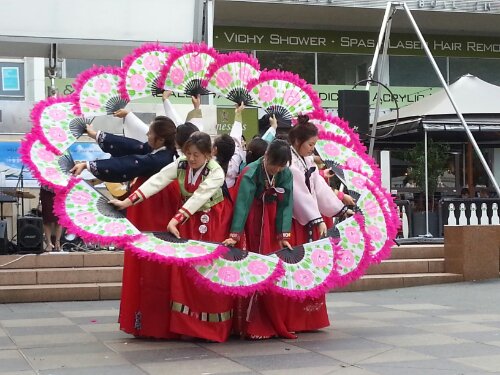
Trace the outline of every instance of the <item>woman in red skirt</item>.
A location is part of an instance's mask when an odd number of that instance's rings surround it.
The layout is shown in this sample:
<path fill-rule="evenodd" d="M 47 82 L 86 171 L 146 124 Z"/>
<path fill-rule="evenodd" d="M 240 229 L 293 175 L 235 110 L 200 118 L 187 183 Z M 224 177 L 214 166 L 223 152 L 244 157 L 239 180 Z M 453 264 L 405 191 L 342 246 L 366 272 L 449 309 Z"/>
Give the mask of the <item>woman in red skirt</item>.
<path fill-rule="evenodd" d="M 309 122 L 308 116 L 299 116 L 297 125 L 292 128 L 289 133 L 292 155 L 292 162 L 290 168 L 292 172 L 294 188 L 293 195 L 294 200 L 292 230 L 294 238 L 294 246 L 317 240 L 326 235 L 327 229 L 325 221 L 341 213 L 344 207 L 344 201 L 349 204 L 353 203 L 351 197 L 340 192 L 336 194 L 320 174 L 313 158 L 313 153 L 318 137 L 318 131 L 315 125 Z M 329 326 L 329 322 L 324 295 L 318 298 L 310 298 L 300 301 L 282 296 L 277 297 L 282 305 L 286 307 L 286 313 L 283 317 L 289 329 L 296 332 L 315 330 Z"/>
<path fill-rule="evenodd" d="M 113 200 L 109 201 L 122 209 L 139 203 L 157 193 L 174 181 L 179 183 L 181 196 L 184 203 L 168 224 L 167 229 L 174 236 L 203 241 L 222 242 L 227 236 L 231 215 L 223 212 L 228 205 L 221 188 L 224 182 L 224 172 L 218 163 L 212 159 L 210 135 L 195 131 L 185 143 L 183 149 L 184 156 L 164 168 L 142 185 L 124 201 Z M 151 327 L 150 336 L 158 338 L 170 338 L 183 335 L 221 342 L 226 340 L 231 331 L 233 311 L 233 299 L 198 287 L 186 274 L 183 267 L 170 266 L 170 275 L 161 275 L 159 284 L 144 286 L 144 291 L 153 295 L 157 294 L 156 304 L 170 305 L 170 314 L 156 314 L 157 306 L 144 306 L 137 323 L 139 327 L 146 323 Z M 157 293 L 157 287 L 169 290 Z M 162 214 L 152 212 L 149 214 Z"/>
<path fill-rule="evenodd" d="M 292 196 L 293 192 L 291 172 L 287 166 L 291 160 L 290 147 L 287 141 L 276 139 L 268 147 L 264 156 L 244 168 L 237 182 L 237 195 L 234 210 L 230 236 L 223 243 L 228 246 L 235 246 L 238 242 L 243 249 L 263 254 L 267 254 L 284 247 L 290 247 L 290 238 L 293 202 Z M 266 338 L 274 336 L 289 338 L 295 337 L 282 322 L 282 307 L 276 300 L 274 293 L 255 293 L 252 297 L 239 299 L 237 311 L 237 323 L 236 330 L 244 336 L 251 338 Z"/>

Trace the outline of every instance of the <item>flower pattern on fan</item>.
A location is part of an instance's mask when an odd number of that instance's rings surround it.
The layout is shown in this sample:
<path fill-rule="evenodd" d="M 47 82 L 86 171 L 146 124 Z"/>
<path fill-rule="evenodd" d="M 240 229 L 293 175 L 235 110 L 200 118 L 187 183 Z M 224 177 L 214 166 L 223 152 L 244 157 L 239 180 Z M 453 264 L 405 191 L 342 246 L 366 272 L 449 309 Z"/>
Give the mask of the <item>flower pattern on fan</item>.
<path fill-rule="evenodd" d="M 293 277 L 297 283 L 298 284 L 303 287 L 307 287 L 311 285 L 314 279 L 314 276 L 312 272 L 308 270 L 298 270 L 293 273 Z"/>
<path fill-rule="evenodd" d="M 60 109 L 56 108 L 52 109 L 49 109 L 48 114 L 51 118 L 52 120 L 56 121 L 60 121 L 66 118 L 67 116 L 66 112 Z"/>
<path fill-rule="evenodd" d="M 264 275 L 268 273 L 269 271 L 269 266 L 264 262 L 259 260 L 255 260 L 248 263 L 248 269 L 252 274 L 257 275 Z"/>
<path fill-rule="evenodd" d="M 155 252 L 170 257 L 175 255 L 176 253 L 176 249 L 170 245 L 166 244 L 155 245 Z"/>
<path fill-rule="evenodd" d="M 47 178 L 55 180 L 57 180 L 61 178 L 61 174 L 56 168 L 52 167 L 47 167 L 45 170 L 45 174 Z"/>
<path fill-rule="evenodd" d="M 260 90 L 258 95 L 260 99 L 264 102 L 270 102 L 275 98 L 276 94 L 276 90 L 274 90 L 274 88 L 268 85 L 264 85 Z"/>
<path fill-rule="evenodd" d="M 160 61 L 158 57 L 158 56 L 153 55 L 149 55 L 144 58 L 144 66 L 147 70 L 155 72 L 159 71 L 160 67 L 161 69 Z"/>
<path fill-rule="evenodd" d="M 91 202 L 92 197 L 88 192 L 84 191 L 78 191 L 71 195 L 71 202 L 77 205 L 86 205 L 90 202 Z"/>
<path fill-rule="evenodd" d="M 44 148 L 40 148 L 39 150 L 38 148 L 37 154 L 38 158 L 45 162 L 52 162 L 56 157 L 53 153 Z"/>
<path fill-rule="evenodd" d="M 224 266 L 219 269 L 218 274 L 221 280 L 222 280 L 229 283 L 233 283 L 237 282 L 240 278 L 240 272 L 235 267 L 231 266 Z"/>
<path fill-rule="evenodd" d="M 147 84 L 145 78 L 141 75 L 137 74 L 130 76 L 130 83 L 129 81 L 130 86 L 133 90 L 138 91 L 144 90 Z"/>
<path fill-rule="evenodd" d="M 223 72 L 218 73 L 216 77 L 216 81 L 218 86 L 223 89 L 227 87 L 232 81 L 232 77 L 231 76 L 228 72 L 222 71 Z"/>
<path fill-rule="evenodd" d="M 317 267 L 324 267 L 328 265 L 329 259 L 328 253 L 326 251 L 319 249 L 317 249 L 312 252 L 312 263 Z"/>
<path fill-rule="evenodd" d="M 52 139 L 53 139 L 58 142 L 63 142 L 67 140 L 68 138 L 67 133 L 61 128 L 52 127 L 48 132 Z"/>

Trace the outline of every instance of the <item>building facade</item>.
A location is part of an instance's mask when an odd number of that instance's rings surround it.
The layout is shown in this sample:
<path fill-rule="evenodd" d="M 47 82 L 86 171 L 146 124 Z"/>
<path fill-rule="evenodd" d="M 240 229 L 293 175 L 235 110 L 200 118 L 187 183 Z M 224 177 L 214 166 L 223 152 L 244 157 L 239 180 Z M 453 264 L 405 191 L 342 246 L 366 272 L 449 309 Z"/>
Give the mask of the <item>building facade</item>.
<path fill-rule="evenodd" d="M 47 72 L 49 68 L 56 68 L 55 86 L 60 95 L 72 93 L 71 81 L 79 73 L 93 65 L 121 65 L 120 59 L 143 42 L 154 41 L 178 46 L 186 42 L 204 40 L 222 52 L 236 50 L 249 52 L 257 57 L 263 69 L 281 69 L 295 72 L 315 87 L 326 109 L 335 112 L 338 105 L 338 89 L 364 88 L 367 76 L 387 6 L 387 1 L 287 0 L 229 0 L 143 1 L 140 5 L 135 2 L 114 0 L 103 2 L 96 0 L 69 3 L 52 0 L 8 2 L 4 14 L 5 21 L 0 27 L 0 130 L 2 140 L 17 140 L 30 128 L 29 111 L 33 103 L 45 97 L 50 83 Z M 430 49 L 445 79 L 449 84 L 468 72 L 492 84 L 500 84 L 500 30 L 497 26 L 500 18 L 500 3 L 493 1 L 414 0 L 406 2 Z M 379 100 L 382 110 L 392 110 L 396 97 L 400 106 L 409 105 L 439 89 L 440 85 L 405 12 L 399 8 L 392 16 L 388 57 L 374 77 L 390 87 L 391 93 L 383 89 L 378 98 L 376 86 L 370 89 L 371 108 Z M 448 188 L 455 190 L 467 180 L 462 167 L 465 162 L 465 145 L 457 142 L 450 157 L 450 172 L 454 177 L 454 183 L 446 182 Z M 496 175 L 500 180 L 500 153 L 496 143 L 485 144 L 486 155 Z M 401 188 L 405 166 L 397 167 L 399 160 L 393 160 L 392 188 Z M 190 99 L 179 95 L 172 100 L 177 103 L 188 103 Z M 52 44 L 57 44 L 56 60 L 50 59 Z M 476 184 L 489 184 L 479 171 Z M 37 11 L 27 14 L 24 10 L 28 5 Z M 215 100 L 215 104 L 223 106 L 228 102 Z M 75 18 L 88 20 L 75 24 Z"/>

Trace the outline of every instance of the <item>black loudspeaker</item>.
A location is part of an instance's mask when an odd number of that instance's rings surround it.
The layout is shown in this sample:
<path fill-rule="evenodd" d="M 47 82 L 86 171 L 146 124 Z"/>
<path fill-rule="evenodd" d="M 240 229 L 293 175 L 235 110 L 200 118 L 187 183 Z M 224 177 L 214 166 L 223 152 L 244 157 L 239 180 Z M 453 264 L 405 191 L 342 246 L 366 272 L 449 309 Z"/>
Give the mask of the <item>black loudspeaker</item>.
<path fill-rule="evenodd" d="M 369 91 L 363 90 L 338 90 L 338 116 L 349 122 L 349 126 L 359 133 L 361 140 L 365 138 L 369 131 L 370 112 L 369 103 L 370 98 L 369 95 Z"/>
<path fill-rule="evenodd" d="M 19 252 L 30 253 L 39 253 L 43 252 L 44 248 L 43 243 L 43 222 L 41 217 L 19 217 L 17 221 L 17 243 Z"/>
<path fill-rule="evenodd" d="M 3 220 L 1 221 L 0 222 L 0 255 L 9 253 L 8 252 L 8 247 L 7 228 L 7 222 Z"/>

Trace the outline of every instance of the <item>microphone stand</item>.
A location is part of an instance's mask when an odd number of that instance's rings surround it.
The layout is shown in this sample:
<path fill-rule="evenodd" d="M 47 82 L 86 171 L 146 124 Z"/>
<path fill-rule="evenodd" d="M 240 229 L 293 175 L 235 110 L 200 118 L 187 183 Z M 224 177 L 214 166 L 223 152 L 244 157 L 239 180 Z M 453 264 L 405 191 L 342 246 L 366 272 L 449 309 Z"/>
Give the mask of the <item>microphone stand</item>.
<path fill-rule="evenodd" d="M 23 173 L 25 167 L 23 163 L 22 166 L 16 186 L 15 193 L 16 193 L 17 201 L 17 214 L 19 218 L 19 198 L 21 198 L 21 212 L 23 217 L 24 215 L 24 198 L 23 194 L 24 192 Z M 18 191 L 19 193 L 20 191 L 20 197 L 17 196 Z M 19 186 L 20 184 L 20 188 L 19 190 Z"/>

